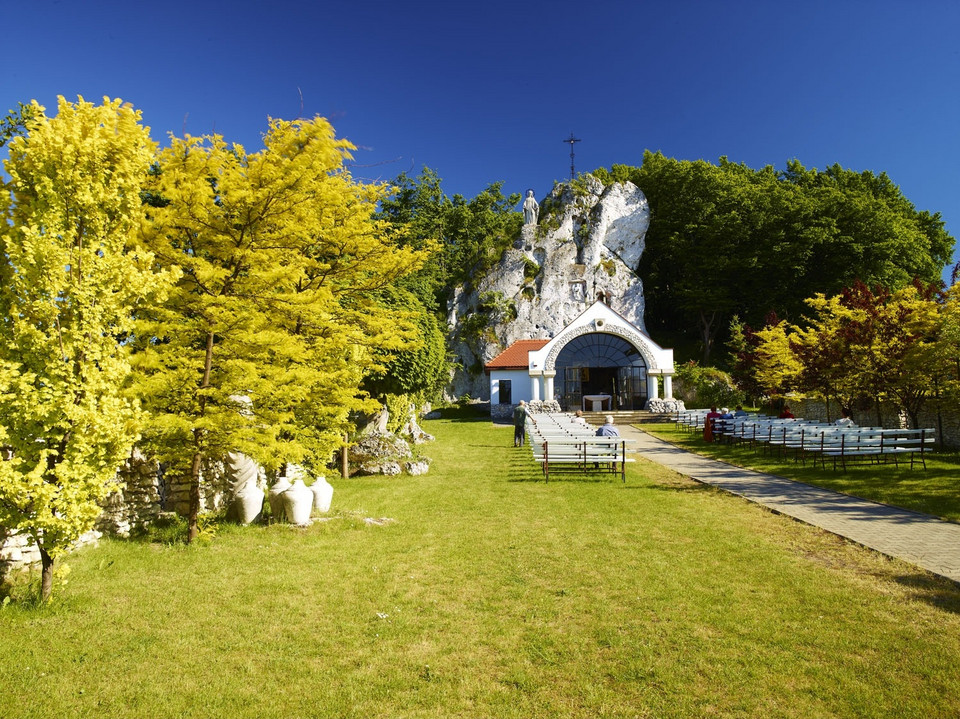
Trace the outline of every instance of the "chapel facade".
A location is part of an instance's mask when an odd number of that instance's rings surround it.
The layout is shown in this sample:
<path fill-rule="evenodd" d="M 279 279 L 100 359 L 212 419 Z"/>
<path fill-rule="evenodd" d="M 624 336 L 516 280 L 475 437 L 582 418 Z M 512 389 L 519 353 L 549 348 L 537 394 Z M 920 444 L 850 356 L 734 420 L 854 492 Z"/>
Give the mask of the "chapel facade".
<path fill-rule="evenodd" d="M 556 400 L 564 411 L 646 410 L 654 399 L 672 400 L 673 351 L 659 346 L 644 332 L 599 299 L 551 338 L 517 340 L 484 366 L 490 382 L 491 409 L 497 415 L 496 408 L 514 406 L 521 401 Z"/>

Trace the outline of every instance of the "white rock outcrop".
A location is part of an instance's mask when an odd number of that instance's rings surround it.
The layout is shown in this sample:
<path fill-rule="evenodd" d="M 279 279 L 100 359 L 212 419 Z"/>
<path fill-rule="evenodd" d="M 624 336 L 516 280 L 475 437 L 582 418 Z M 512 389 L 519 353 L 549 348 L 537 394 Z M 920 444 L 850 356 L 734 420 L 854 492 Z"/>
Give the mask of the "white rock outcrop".
<path fill-rule="evenodd" d="M 603 294 L 614 310 L 645 332 L 643 286 L 635 271 L 644 248 L 644 239 L 650 220 L 649 204 L 641 190 L 630 182 L 606 186 L 587 174 L 574 183 L 558 184 L 541 205 L 538 225 L 525 225 L 512 248 L 506 251 L 499 264 L 471 288 L 458 288 L 449 308 L 448 322 L 455 354 L 461 367 L 455 373 L 448 391 L 454 398 L 467 394 L 477 398 L 488 399 L 489 385 L 481 367 L 518 339 L 551 339 Z"/>

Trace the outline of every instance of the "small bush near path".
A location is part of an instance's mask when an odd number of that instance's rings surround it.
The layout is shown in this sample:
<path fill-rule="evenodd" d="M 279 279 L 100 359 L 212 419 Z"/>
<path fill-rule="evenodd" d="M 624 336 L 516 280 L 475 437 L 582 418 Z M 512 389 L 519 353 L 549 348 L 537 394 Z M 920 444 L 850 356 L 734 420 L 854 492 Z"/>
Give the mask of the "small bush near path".
<path fill-rule="evenodd" d="M 880 465 L 867 463 L 850 465 L 846 470 L 832 468 L 832 462 L 828 460 L 825 469 L 809 455 L 802 462 L 791 454 L 785 457 L 763 451 L 762 447 L 704 442 L 699 433 L 681 429 L 672 424 L 647 424 L 642 429 L 682 448 L 736 465 L 830 489 L 854 496 L 940 517 L 949 521 L 960 522 L 960 452 L 925 452 L 926 471 L 916 458 L 915 465 L 911 470 L 908 458 L 898 466 L 891 463 Z"/>
<path fill-rule="evenodd" d="M 608 477 L 565 475 L 545 485 L 527 449 L 513 449 L 511 428 L 473 419 L 465 407 L 457 416 L 426 423 L 434 463 L 425 477 L 335 479 L 335 517 L 302 530 L 281 525 L 243 527 L 221 524 L 211 541 L 192 546 L 150 541 L 107 541 L 67 558 L 74 571 L 51 605 L 36 607 L 13 601 L 0 609 L 0 716 L 5 717 L 691 717 L 955 717 L 960 715 L 960 590 L 954 585 L 640 460 L 629 467 L 626 484 Z"/>

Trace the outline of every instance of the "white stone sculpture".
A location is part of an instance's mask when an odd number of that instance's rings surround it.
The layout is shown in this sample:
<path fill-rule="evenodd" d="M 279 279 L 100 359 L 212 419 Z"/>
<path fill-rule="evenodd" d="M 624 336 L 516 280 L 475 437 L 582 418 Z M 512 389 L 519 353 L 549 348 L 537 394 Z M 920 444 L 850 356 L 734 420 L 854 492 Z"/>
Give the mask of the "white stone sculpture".
<path fill-rule="evenodd" d="M 538 220 L 539 205 L 534 196 L 534 190 L 528 190 L 526 197 L 523 203 L 524 224 L 528 224 L 535 225 Z"/>
<path fill-rule="evenodd" d="M 314 501 L 314 493 L 304 483 L 302 479 L 297 479 L 288 489 L 281 494 L 285 515 L 289 522 L 296 525 L 309 525 L 311 512 Z"/>
<path fill-rule="evenodd" d="M 314 497 L 313 504 L 313 511 L 319 513 L 325 513 L 330 510 L 334 488 L 323 476 L 318 476 L 310 487 Z"/>
<path fill-rule="evenodd" d="M 251 457 L 239 452 L 228 452 L 226 459 L 226 468 L 231 480 L 232 504 L 231 510 L 241 524 L 248 524 L 254 521 L 261 515 L 264 502 L 264 494 L 263 489 L 259 484 L 260 467 Z"/>

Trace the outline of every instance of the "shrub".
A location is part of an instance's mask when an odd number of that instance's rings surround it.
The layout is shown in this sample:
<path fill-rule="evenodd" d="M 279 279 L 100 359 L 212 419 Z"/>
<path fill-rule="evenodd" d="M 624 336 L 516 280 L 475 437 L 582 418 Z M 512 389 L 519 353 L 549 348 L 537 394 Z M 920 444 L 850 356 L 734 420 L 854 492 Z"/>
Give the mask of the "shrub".
<path fill-rule="evenodd" d="M 712 367 L 701 367 L 694 361 L 678 366 L 676 374 L 675 393 L 688 407 L 732 407 L 742 403 L 744 399 L 743 392 L 736 387 L 730 375 L 723 371 Z"/>

